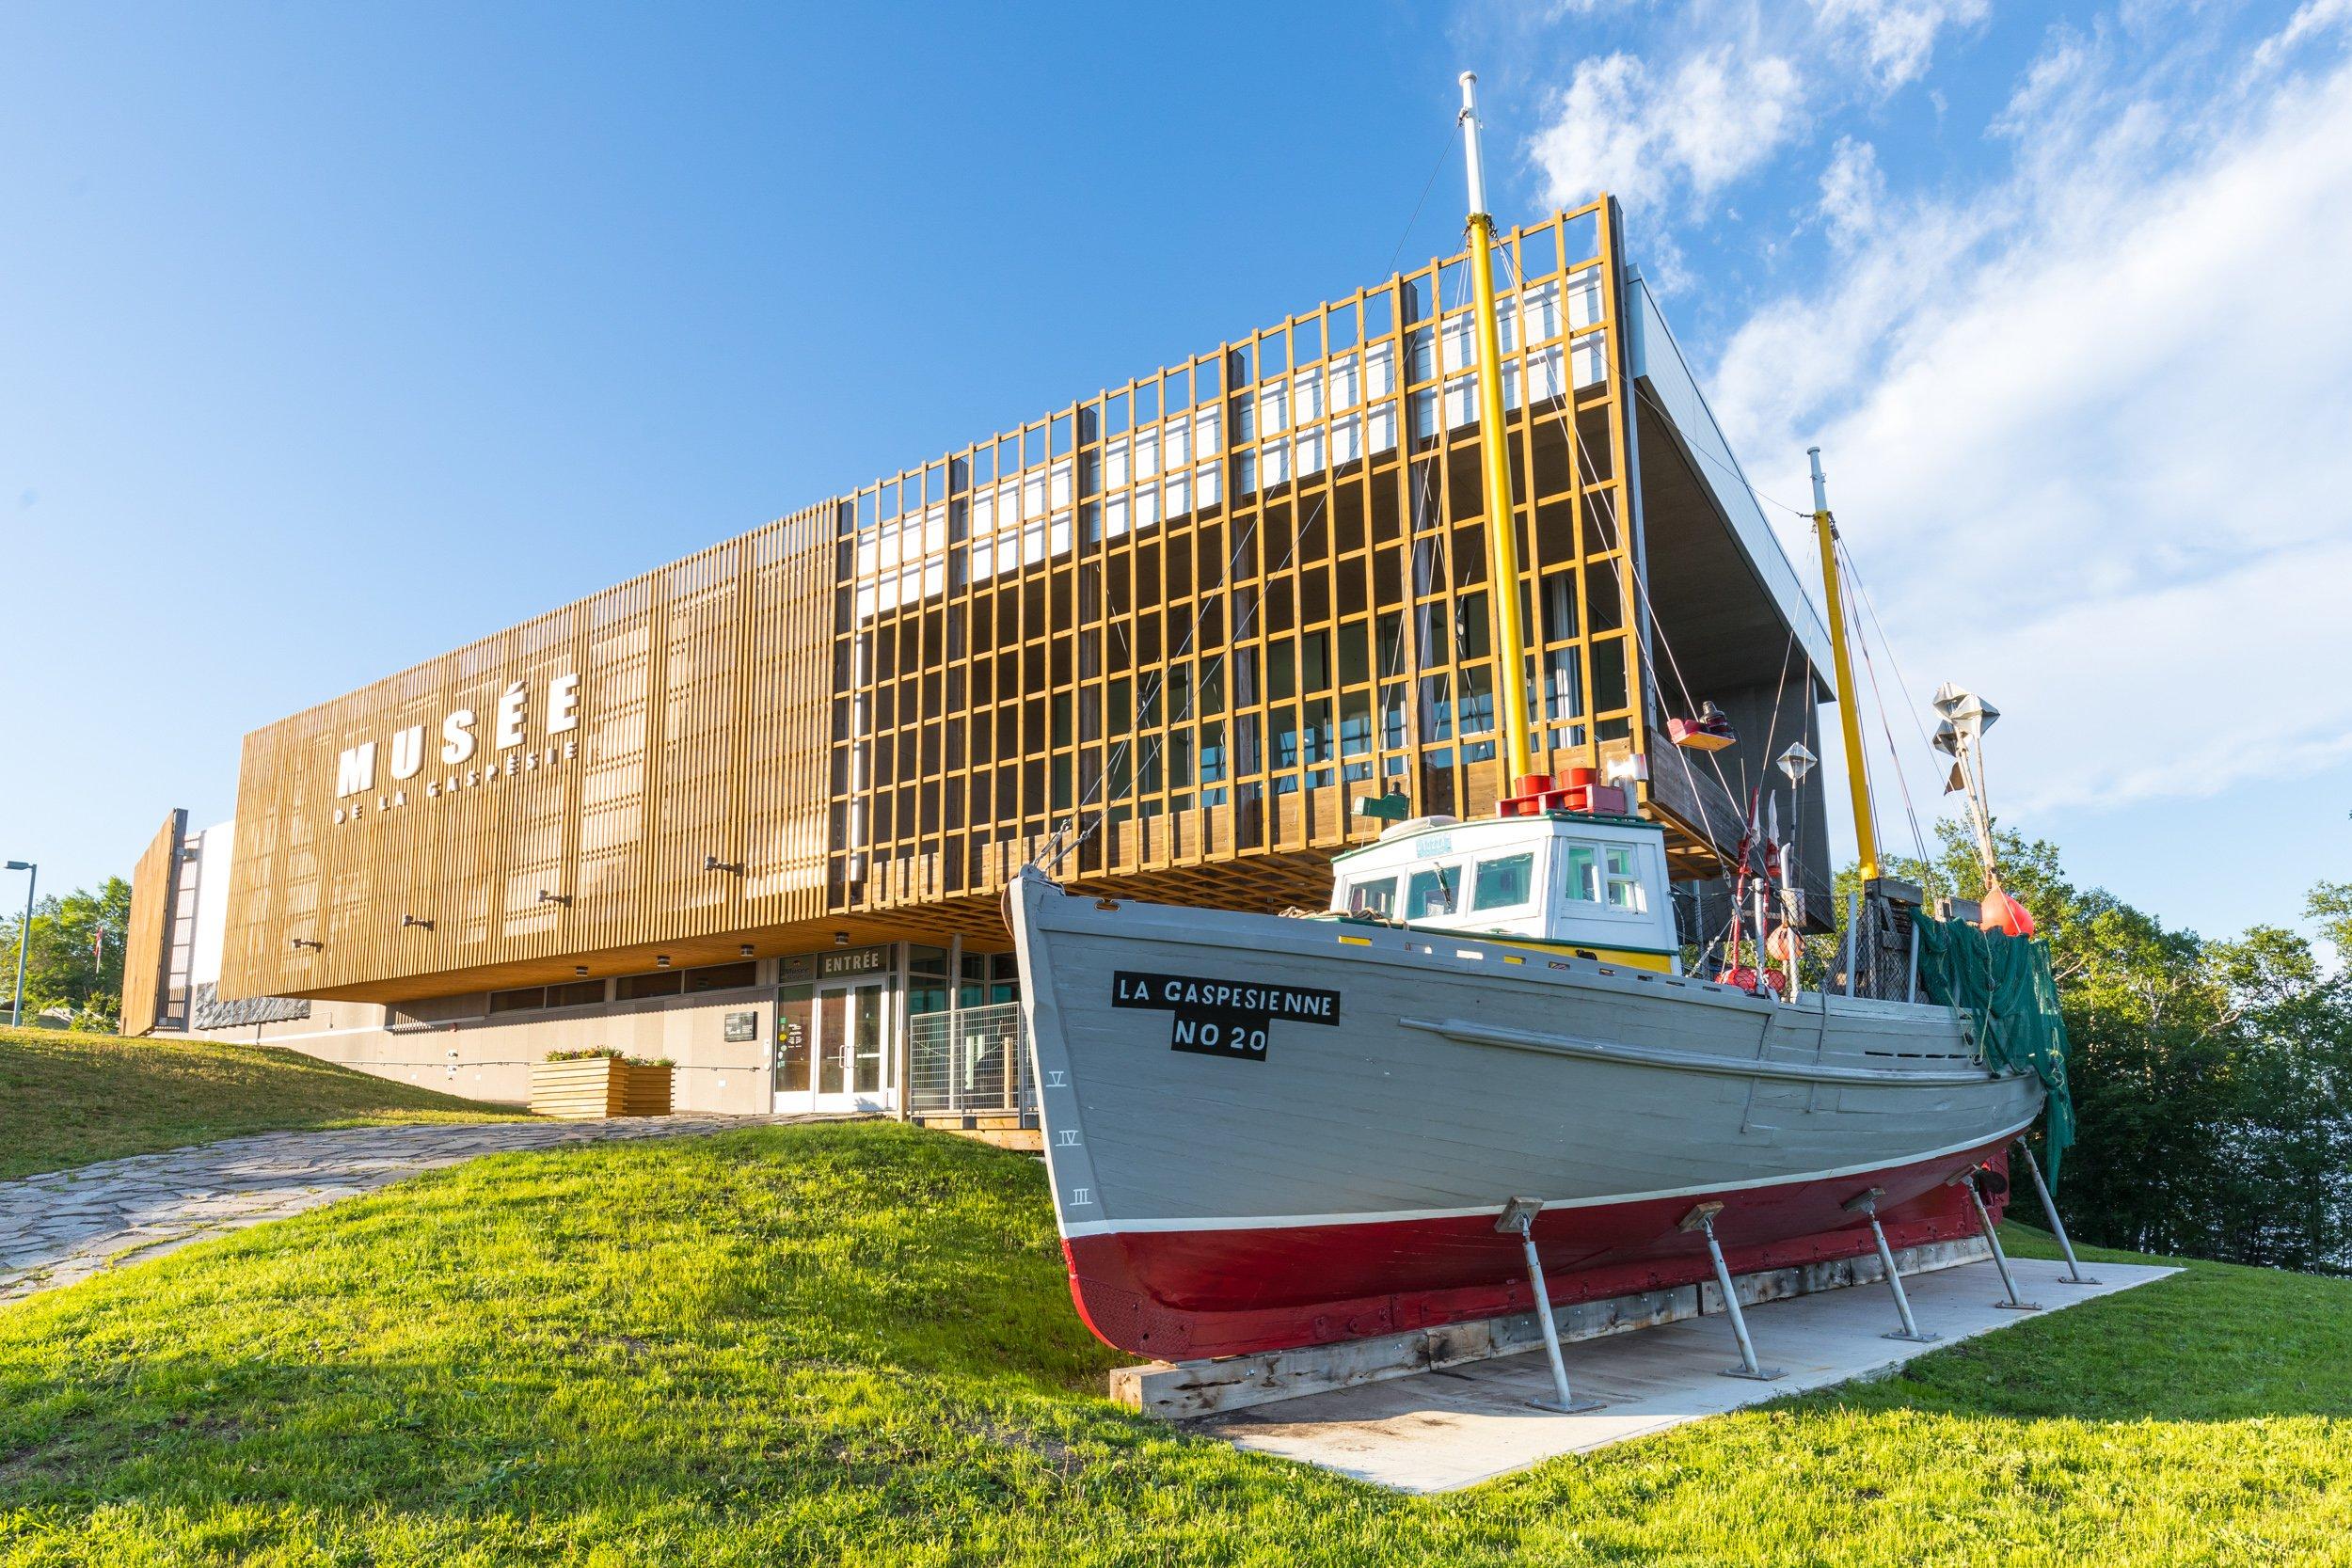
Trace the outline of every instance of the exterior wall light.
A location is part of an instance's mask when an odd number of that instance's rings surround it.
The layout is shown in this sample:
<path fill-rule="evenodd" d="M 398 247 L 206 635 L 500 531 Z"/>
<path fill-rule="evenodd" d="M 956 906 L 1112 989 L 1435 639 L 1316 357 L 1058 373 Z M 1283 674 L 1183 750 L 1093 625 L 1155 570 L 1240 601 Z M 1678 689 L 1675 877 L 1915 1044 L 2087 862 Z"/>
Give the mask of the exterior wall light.
<path fill-rule="evenodd" d="M 665 969 L 670 967 L 672 961 L 670 956 L 662 955 L 656 958 L 657 967 Z"/>
<path fill-rule="evenodd" d="M 434 929 L 434 922 L 430 919 L 420 917 L 412 913 L 404 913 L 401 920 L 401 925 L 404 928 L 414 927 L 429 930 Z"/>
<path fill-rule="evenodd" d="M 291 948 L 295 951 L 305 950 L 323 951 L 323 943 L 315 940 L 297 937 L 290 938 Z"/>
<path fill-rule="evenodd" d="M 586 977 L 589 973 L 588 965 L 575 965 L 574 973 L 577 977 Z"/>
<path fill-rule="evenodd" d="M 850 943 L 850 934 L 845 930 L 836 930 L 833 936 L 833 943 L 837 947 L 847 947 Z"/>
<path fill-rule="evenodd" d="M 739 957 L 747 958 L 754 957 L 755 950 L 753 944 L 747 942 L 739 945 Z"/>
<path fill-rule="evenodd" d="M 537 902 L 541 904 L 555 903 L 569 907 L 572 903 L 571 895 L 552 892 L 542 888 L 537 893 Z"/>
<path fill-rule="evenodd" d="M 704 870 L 708 871 L 722 871 L 739 876 L 744 875 L 745 866 L 741 862 L 723 862 L 714 854 L 707 854 L 704 863 Z"/>

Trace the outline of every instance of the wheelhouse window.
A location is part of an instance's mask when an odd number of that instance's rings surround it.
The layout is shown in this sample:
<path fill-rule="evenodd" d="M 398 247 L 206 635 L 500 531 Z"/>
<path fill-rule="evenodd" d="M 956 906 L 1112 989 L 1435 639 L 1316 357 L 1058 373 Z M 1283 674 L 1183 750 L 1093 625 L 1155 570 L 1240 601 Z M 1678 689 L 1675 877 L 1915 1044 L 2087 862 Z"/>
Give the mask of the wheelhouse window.
<path fill-rule="evenodd" d="M 1640 854 L 1636 847 L 1572 842 L 1564 847 L 1565 896 L 1576 902 L 1601 904 L 1614 912 L 1646 913 L 1646 895 L 1642 882 Z"/>
<path fill-rule="evenodd" d="M 1382 878 L 1372 878 L 1351 882 L 1348 887 L 1346 908 L 1350 913 L 1393 919 L 1397 894 L 1397 877 L 1390 876 Z"/>
<path fill-rule="evenodd" d="M 1459 905 L 1460 867 L 1454 865 L 1438 865 L 1413 872 L 1407 886 L 1406 918 L 1407 922 L 1454 913 Z"/>
<path fill-rule="evenodd" d="M 1574 902 L 1600 903 L 1602 891 L 1599 847 L 1586 843 L 1571 843 L 1566 846 L 1564 854 L 1565 897 Z"/>
<path fill-rule="evenodd" d="M 1532 889 L 1534 860 L 1532 851 L 1480 861 L 1475 867 L 1471 909 L 1476 911 L 1515 908 L 1528 903 Z"/>
<path fill-rule="evenodd" d="M 1645 899 L 1639 874 L 1636 851 L 1630 847 L 1611 846 L 1606 848 L 1605 875 L 1606 901 L 1611 909 L 1639 913 L 1645 911 Z"/>

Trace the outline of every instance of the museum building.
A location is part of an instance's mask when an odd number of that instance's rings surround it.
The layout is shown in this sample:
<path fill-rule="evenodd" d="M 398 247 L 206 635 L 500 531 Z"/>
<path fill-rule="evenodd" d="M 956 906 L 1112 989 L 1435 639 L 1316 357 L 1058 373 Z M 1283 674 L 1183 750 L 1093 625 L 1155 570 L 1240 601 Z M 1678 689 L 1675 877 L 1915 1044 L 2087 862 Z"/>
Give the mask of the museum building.
<path fill-rule="evenodd" d="M 124 1030 L 255 1039 L 462 1095 L 517 1101 L 549 1051 L 607 1048 L 673 1060 L 678 1109 L 737 1112 L 868 1109 L 939 1117 L 1021 1114 L 1018 986 L 998 902 L 1008 879 L 1032 862 L 1086 892 L 1258 911 L 1325 905 L 1331 855 L 1377 832 L 1363 800 L 1395 795 L 1411 814 L 1488 812 L 1500 785 L 1467 259 L 1459 254 L 1393 277 L 264 726 L 245 738 L 234 820 L 196 831 L 171 812 L 137 865 L 126 965 Z M 1831 698 L 1826 635 L 1638 271 L 1624 262 L 1620 212 L 1607 198 L 1510 233 L 1499 248 L 1504 373 L 1537 765 L 1590 768 L 1664 825 L 1679 905 L 1714 892 L 1774 753 L 1793 740 L 1820 751 L 1818 705 Z M 1784 804 L 1815 918 L 1826 912 L 1827 828 L 1819 794 Z M 1713 702 L 1740 739 L 1708 754 L 1669 745 L 1665 726 Z"/>

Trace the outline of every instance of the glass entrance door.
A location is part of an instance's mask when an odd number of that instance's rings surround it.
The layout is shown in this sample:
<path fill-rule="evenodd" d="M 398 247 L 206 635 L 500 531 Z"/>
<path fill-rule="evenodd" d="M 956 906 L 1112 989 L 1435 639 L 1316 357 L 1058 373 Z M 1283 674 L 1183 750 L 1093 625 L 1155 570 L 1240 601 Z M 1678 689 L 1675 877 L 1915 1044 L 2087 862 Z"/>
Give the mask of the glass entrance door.
<path fill-rule="evenodd" d="M 895 1032 L 889 985 L 882 979 L 866 979 L 797 988 L 807 999 L 791 998 L 780 1004 L 780 1033 L 775 1102 L 777 1110 L 889 1111 L 897 1106 Z"/>

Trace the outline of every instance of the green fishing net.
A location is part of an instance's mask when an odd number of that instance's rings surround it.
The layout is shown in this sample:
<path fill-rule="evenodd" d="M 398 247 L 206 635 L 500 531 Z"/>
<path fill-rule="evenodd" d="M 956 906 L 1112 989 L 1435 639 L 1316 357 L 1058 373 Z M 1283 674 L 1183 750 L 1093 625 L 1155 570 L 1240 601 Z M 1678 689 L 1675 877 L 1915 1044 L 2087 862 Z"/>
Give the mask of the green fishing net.
<path fill-rule="evenodd" d="M 1965 922 L 1938 920 L 1921 913 L 1915 917 L 1919 947 L 1919 985 L 1929 999 L 1971 1014 L 1987 1062 L 1997 1069 L 2034 1071 L 2047 1089 L 2045 1148 L 2049 1182 L 2056 1187 L 2062 1153 L 2074 1142 L 2075 1123 L 2067 1076 L 2068 1040 L 2045 941 L 1985 931 Z"/>

